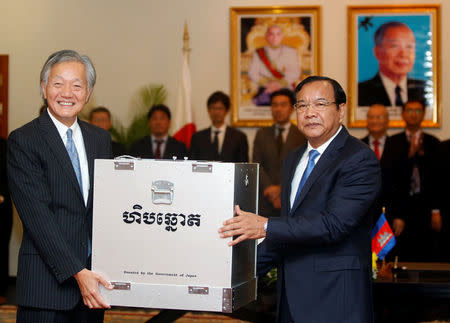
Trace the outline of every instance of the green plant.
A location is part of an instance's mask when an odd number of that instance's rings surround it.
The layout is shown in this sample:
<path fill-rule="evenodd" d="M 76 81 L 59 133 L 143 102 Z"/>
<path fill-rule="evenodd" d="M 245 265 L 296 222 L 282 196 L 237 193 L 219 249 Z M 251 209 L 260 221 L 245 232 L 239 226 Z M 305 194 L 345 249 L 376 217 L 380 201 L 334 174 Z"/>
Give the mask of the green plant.
<path fill-rule="evenodd" d="M 133 142 L 141 138 L 150 134 L 150 131 L 148 127 L 147 115 L 150 108 L 154 105 L 164 103 L 167 97 L 167 93 L 163 85 L 151 85 L 142 86 L 137 92 L 136 95 L 132 98 L 131 107 L 132 112 L 134 115 L 130 124 L 128 127 L 124 127 L 122 123 L 116 118 L 112 117 L 112 125 L 110 132 L 114 140 L 124 145 L 128 150 Z"/>

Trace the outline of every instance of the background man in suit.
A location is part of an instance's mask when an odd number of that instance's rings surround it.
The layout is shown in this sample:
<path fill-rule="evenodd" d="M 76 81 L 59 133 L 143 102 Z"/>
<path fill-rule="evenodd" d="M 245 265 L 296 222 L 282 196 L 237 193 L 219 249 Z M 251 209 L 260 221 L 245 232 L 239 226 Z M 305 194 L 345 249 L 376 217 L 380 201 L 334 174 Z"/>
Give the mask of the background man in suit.
<path fill-rule="evenodd" d="M 383 24 L 377 30 L 374 35 L 375 44 L 374 53 L 379 65 L 379 71 L 372 79 L 358 83 L 358 106 L 370 106 L 377 103 L 387 106 L 400 107 L 407 101 L 413 99 L 418 99 L 423 100 L 425 97 L 425 81 L 408 78 L 408 73 L 413 69 L 415 60 L 415 38 L 413 33 L 409 27 L 403 23 L 394 21 Z"/>
<path fill-rule="evenodd" d="M 17 322 L 43 323 L 50 322 L 103 322 L 103 311 L 89 310 L 93 308 L 110 308 L 99 295 L 98 286 L 99 282 L 107 288 L 113 288 L 101 276 L 89 270 L 90 266 L 92 222 L 92 197 L 94 158 L 111 158 L 110 135 L 105 131 L 80 120 L 76 117 L 85 106 L 92 92 L 96 78 L 95 70 L 89 58 L 70 50 L 63 50 L 50 55 L 43 67 L 40 78 L 41 94 L 49 109 L 32 121 L 11 133 L 8 140 L 8 175 L 11 193 L 23 225 L 23 237 L 19 255 L 17 281 L 17 301 L 19 306 L 17 314 Z"/>
<path fill-rule="evenodd" d="M 405 103 L 402 113 L 402 117 L 406 124 L 405 131 L 390 137 L 389 144 L 385 149 L 382 162 L 384 190 L 387 201 L 387 217 L 392 220 L 394 233 L 397 237 L 396 247 L 390 252 L 391 256 L 398 255 L 401 261 L 424 261 L 431 260 L 433 253 L 430 244 L 434 230 L 431 226 L 432 218 L 440 218 L 440 213 L 432 212 L 434 199 L 433 194 L 434 178 L 437 159 L 436 154 L 440 141 L 434 136 L 424 133 L 421 126 L 424 116 L 425 102 L 413 100 Z"/>
<path fill-rule="evenodd" d="M 194 133 L 191 140 L 190 159 L 197 160 L 211 160 L 229 162 L 248 162 L 248 143 L 246 135 L 242 132 L 236 129 L 226 126 L 225 119 L 230 107 L 230 99 L 225 93 L 218 91 L 211 94 L 207 101 L 207 107 L 209 116 L 212 123 L 211 127 L 205 129 Z"/>
<path fill-rule="evenodd" d="M 106 107 L 100 106 L 91 110 L 89 116 L 89 122 L 94 125 L 103 129 L 109 132 L 112 126 L 111 117 L 111 113 Z M 113 157 L 121 156 L 126 154 L 125 146 L 117 142 L 112 140 L 111 142 Z"/>
<path fill-rule="evenodd" d="M 365 143 L 374 151 L 380 161 L 383 154 L 384 148 L 387 143 L 388 136 L 387 135 L 387 130 L 389 122 L 389 118 L 387 110 L 385 106 L 380 104 L 373 104 L 369 109 L 367 113 L 367 125 L 368 135 L 361 139 Z"/>
<path fill-rule="evenodd" d="M 368 212 L 378 193 L 381 185 L 381 176 L 379 163 L 374 153 L 361 141 L 351 136 L 342 125 L 346 107 L 346 94 L 336 81 L 326 77 L 312 76 L 302 81 L 296 88 L 297 97 L 296 110 L 299 130 L 305 135 L 308 143 L 288 155 L 283 165 L 282 198 L 282 216 L 268 219 L 236 208 L 237 216 L 225 221 L 219 232 L 222 238 L 240 235 L 228 243 L 232 246 L 246 239 L 266 238 L 258 247 L 258 275 L 264 274 L 274 265 L 278 265 L 278 313 L 280 322 L 314 322 L 318 323 L 339 322 L 373 322 L 371 282 L 371 242 L 370 231 L 372 222 Z"/>
<path fill-rule="evenodd" d="M 300 79 L 301 64 L 296 49 L 282 44 L 284 35 L 281 27 L 277 25 L 270 25 L 267 29 L 265 36 L 268 45 L 255 50 L 252 60 L 249 67 L 248 74 L 250 78 L 258 87 L 258 92 L 252 100 L 256 105 L 266 106 L 270 104 L 270 97 L 273 92 L 283 88 L 294 89 L 295 85 Z"/>
<path fill-rule="evenodd" d="M 137 156 L 142 158 L 161 159 L 171 159 L 174 155 L 178 158 L 183 158 L 188 155 L 185 144 L 168 135 L 168 131 L 170 127 L 171 114 L 169 108 L 166 106 L 161 104 L 151 107 L 148 113 L 148 123 L 151 134 L 133 143 L 130 149 L 130 154 L 133 156 Z"/>
<path fill-rule="evenodd" d="M 266 217 L 273 216 L 279 216 L 281 207 L 281 172 L 282 164 L 288 153 L 299 146 L 305 143 L 305 139 L 296 126 L 291 124 L 290 120 L 291 116 L 294 111 L 294 105 L 296 101 L 294 93 L 287 89 L 282 89 L 272 93 L 271 100 L 271 111 L 274 122 L 274 126 L 259 129 L 255 137 L 253 148 L 253 162 L 260 163 L 260 181 L 259 214 Z"/>
<path fill-rule="evenodd" d="M 13 220 L 12 215 L 12 204 L 9 191 L 7 177 L 7 167 L 6 163 L 7 147 L 6 139 L 0 138 L 0 216 L 1 220 L 0 233 L 0 287 L 0 305 L 6 303 L 6 295 L 9 279 L 9 245 L 11 234 Z"/>

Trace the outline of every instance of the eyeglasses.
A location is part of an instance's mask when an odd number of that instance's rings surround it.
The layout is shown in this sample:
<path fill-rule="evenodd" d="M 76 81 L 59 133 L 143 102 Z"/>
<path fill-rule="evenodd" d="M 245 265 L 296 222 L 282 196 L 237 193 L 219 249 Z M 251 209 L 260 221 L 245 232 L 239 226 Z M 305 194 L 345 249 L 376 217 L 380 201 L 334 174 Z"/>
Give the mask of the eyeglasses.
<path fill-rule="evenodd" d="M 410 115 L 414 114 L 419 115 L 422 113 L 423 113 L 423 111 L 418 109 L 407 109 L 404 111 Z"/>
<path fill-rule="evenodd" d="M 294 106 L 295 110 L 296 108 L 297 113 L 303 113 L 308 109 L 306 108 L 310 107 L 317 111 L 325 111 L 329 105 L 334 104 L 336 104 L 336 102 L 329 102 L 326 100 L 316 100 L 310 103 L 302 102 L 297 102 Z"/>

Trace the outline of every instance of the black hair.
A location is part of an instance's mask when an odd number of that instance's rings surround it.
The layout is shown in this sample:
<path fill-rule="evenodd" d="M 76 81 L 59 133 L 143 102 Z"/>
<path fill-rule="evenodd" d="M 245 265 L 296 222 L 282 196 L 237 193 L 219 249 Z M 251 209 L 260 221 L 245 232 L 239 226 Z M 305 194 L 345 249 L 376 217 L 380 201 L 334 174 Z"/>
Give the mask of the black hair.
<path fill-rule="evenodd" d="M 332 85 L 334 90 L 334 99 L 338 110 L 340 104 L 346 103 L 346 96 L 345 92 L 339 83 L 335 80 L 328 77 L 322 76 L 309 76 L 298 84 L 295 90 L 296 95 L 298 94 L 304 85 L 310 83 L 320 81 L 325 81 Z"/>
<path fill-rule="evenodd" d="M 167 116 L 170 121 L 171 119 L 171 113 L 169 109 L 166 105 L 160 104 L 159 104 L 151 107 L 149 111 L 147 116 L 147 120 L 149 120 L 152 116 L 155 111 L 160 111 L 164 112 Z"/>

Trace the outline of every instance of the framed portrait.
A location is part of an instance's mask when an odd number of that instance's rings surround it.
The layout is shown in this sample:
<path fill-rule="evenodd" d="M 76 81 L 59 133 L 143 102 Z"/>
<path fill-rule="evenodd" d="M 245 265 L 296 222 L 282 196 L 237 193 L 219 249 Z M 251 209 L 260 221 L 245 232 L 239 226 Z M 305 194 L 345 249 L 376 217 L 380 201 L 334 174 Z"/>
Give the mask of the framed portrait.
<path fill-rule="evenodd" d="M 402 119 L 402 105 L 408 101 L 414 100 L 423 102 L 426 110 L 422 127 L 440 127 L 440 121 L 440 14 L 440 8 L 439 4 L 412 6 L 408 5 L 378 6 L 348 6 L 348 49 L 349 55 L 348 64 L 348 127 L 366 127 L 366 115 L 369 107 L 375 104 L 385 105 L 389 114 L 389 127 L 404 127 L 406 123 Z"/>
<path fill-rule="evenodd" d="M 230 8 L 231 72 L 231 122 L 233 126 L 244 127 L 256 127 L 272 125 L 272 118 L 270 106 L 270 96 L 274 91 L 284 88 L 294 90 L 297 84 L 303 79 L 312 74 L 320 74 L 320 54 L 319 50 L 320 32 L 320 6 L 296 7 L 276 7 Z M 295 119 L 294 113 L 291 118 Z"/>

